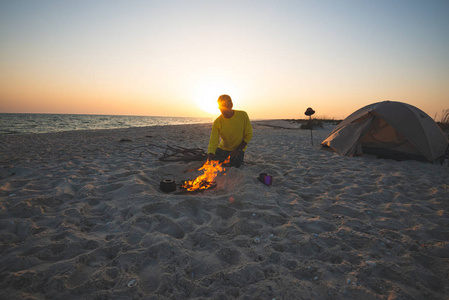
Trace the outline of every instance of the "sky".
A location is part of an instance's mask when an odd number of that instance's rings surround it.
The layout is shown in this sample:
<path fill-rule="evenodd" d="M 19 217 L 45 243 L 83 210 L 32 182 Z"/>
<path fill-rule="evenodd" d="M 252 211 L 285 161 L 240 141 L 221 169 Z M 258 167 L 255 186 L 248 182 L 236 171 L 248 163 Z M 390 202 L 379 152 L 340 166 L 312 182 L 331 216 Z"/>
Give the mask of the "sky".
<path fill-rule="evenodd" d="M 219 95 L 227 94 L 232 97 L 235 109 L 247 111 L 251 119 L 303 119 L 306 108 L 313 107 L 317 117 L 341 119 L 365 105 L 386 100 L 405 102 L 418 107 L 436 119 L 449 104 L 449 0 L 443 0 L 296 0 L 220 1 L 206 0 L 114 1 L 0 0 L 0 113 L 53 113 L 201 117 L 210 117 L 219 114 L 216 101 Z"/>

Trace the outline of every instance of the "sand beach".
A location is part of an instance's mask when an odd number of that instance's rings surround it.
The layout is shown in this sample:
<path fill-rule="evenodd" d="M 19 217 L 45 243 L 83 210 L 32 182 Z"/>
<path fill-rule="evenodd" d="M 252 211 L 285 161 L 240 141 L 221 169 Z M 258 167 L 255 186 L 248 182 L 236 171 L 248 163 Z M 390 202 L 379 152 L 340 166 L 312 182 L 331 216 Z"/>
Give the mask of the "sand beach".
<path fill-rule="evenodd" d="M 299 130 L 297 124 L 273 120 L 253 122 L 254 135 L 245 155 L 245 164 L 240 168 L 228 168 L 217 176 L 215 189 L 194 193 L 164 193 L 158 188 L 164 174 L 172 174 L 176 182 L 192 179 L 201 174 L 202 161 L 159 161 L 167 145 L 207 149 L 211 124 L 180 125 L 3 136 L 0 141 L 0 299 L 379 299 L 449 299 L 449 168 L 429 163 L 378 159 L 374 156 L 344 157 L 322 149 L 319 144 L 334 127 L 330 125 L 313 131 L 313 147 L 309 130 Z M 256 179 L 262 171 L 273 176 L 273 184 L 269 187 Z"/>

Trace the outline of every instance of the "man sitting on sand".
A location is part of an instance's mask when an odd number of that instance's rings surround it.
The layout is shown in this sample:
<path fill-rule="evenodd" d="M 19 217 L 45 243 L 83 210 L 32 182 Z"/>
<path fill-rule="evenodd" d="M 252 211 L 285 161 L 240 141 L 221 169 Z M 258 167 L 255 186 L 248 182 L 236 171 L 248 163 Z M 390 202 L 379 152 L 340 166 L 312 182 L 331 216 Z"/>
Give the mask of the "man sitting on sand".
<path fill-rule="evenodd" d="M 243 162 L 244 156 L 244 152 L 252 138 L 252 127 L 248 116 L 245 111 L 233 110 L 233 105 L 231 97 L 227 95 L 221 95 L 218 99 L 218 103 L 221 115 L 214 121 L 208 147 L 208 160 L 217 160 L 221 163 L 230 156 L 230 166 L 240 167 Z"/>

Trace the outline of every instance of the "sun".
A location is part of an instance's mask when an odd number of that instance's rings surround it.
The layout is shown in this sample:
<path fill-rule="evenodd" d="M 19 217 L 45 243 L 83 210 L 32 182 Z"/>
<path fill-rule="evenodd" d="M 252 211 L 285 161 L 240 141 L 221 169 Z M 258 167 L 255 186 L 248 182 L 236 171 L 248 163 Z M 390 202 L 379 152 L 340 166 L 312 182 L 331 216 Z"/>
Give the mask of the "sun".
<path fill-rule="evenodd" d="M 215 115 L 220 114 L 217 101 L 219 95 L 215 93 L 211 92 L 203 92 L 203 95 L 199 95 L 195 100 L 197 104 L 197 106 L 205 112 L 209 114 L 211 114 Z"/>
<path fill-rule="evenodd" d="M 225 94 L 230 95 L 233 99 L 236 92 L 236 89 L 230 84 L 222 80 L 217 79 L 213 80 L 209 79 L 207 80 L 203 80 L 198 83 L 193 97 L 196 104 L 199 108 L 208 114 L 213 115 L 219 115 L 220 113 L 218 106 L 217 100 L 220 95 Z"/>
<path fill-rule="evenodd" d="M 221 94 L 215 86 L 211 86 L 211 85 L 206 84 L 197 90 L 194 101 L 198 107 L 206 113 L 215 115 L 220 114 L 218 107 L 217 99 Z"/>

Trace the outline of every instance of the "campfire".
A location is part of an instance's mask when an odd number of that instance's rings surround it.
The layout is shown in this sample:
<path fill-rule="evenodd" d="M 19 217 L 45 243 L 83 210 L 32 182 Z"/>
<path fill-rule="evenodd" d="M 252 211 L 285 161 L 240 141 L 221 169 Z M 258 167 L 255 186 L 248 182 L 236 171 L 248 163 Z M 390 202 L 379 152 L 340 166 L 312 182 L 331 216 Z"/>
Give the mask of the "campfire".
<path fill-rule="evenodd" d="M 215 179 L 219 173 L 224 171 L 223 164 L 217 161 L 212 160 L 210 161 L 206 161 L 203 166 L 199 169 L 199 171 L 203 170 L 203 174 L 192 180 L 185 181 L 181 186 L 185 191 L 190 192 L 206 190 L 210 189 L 215 187 L 216 185 Z M 223 163 L 226 163 L 230 160 L 228 160 Z"/>

